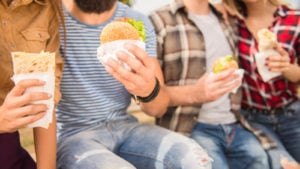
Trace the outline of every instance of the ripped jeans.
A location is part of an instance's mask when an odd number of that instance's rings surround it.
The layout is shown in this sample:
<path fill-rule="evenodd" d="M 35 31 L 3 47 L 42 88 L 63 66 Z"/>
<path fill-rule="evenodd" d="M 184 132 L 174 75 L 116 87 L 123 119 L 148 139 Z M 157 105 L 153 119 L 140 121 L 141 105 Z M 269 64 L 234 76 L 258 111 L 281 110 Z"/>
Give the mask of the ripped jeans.
<path fill-rule="evenodd" d="M 92 129 L 84 131 L 58 141 L 58 148 L 57 163 L 58 169 L 211 169 L 211 160 L 203 149 L 199 145 L 189 138 L 154 125 L 146 124 L 139 124 L 134 117 L 128 115 L 125 119 L 110 121 L 100 124 Z"/>
<path fill-rule="evenodd" d="M 214 169 L 269 169 L 267 155 L 254 135 L 245 129 L 238 123 L 229 124 L 225 124 L 215 125 L 198 122 L 193 129 L 191 136 L 197 142 L 207 150 L 209 156 L 213 158 L 212 167 Z"/>

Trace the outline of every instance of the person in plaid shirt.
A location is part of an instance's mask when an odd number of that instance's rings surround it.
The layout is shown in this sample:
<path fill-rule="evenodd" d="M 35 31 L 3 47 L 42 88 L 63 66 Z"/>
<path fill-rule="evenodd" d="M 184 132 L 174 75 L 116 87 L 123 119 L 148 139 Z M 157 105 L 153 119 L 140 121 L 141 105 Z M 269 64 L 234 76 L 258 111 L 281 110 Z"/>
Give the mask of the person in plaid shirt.
<path fill-rule="evenodd" d="M 169 4 L 161 8 L 150 13 L 150 18 L 156 30 L 158 45 L 158 50 L 157 55 L 163 71 L 165 82 L 171 97 L 171 106 L 162 118 L 157 119 L 157 124 L 180 133 L 187 135 L 196 140 L 200 145 L 206 149 L 210 157 L 214 160 L 212 164 L 212 169 L 224 169 L 228 168 L 235 169 L 249 168 L 254 169 L 269 169 L 267 156 L 255 135 L 244 128 L 236 117 L 232 106 L 233 100 L 230 99 L 230 91 L 239 85 L 241 81 L 237 81 L 229 85 L 223 85 L 237 78 L 232 69 L 220 73 L 216 75 L 211 74 L 212 66 L 215 60 L 223 56 L 230 54 L 235 54 L 236 47 L 234 38 L 236 33 L 230 25 L 225 23 L 221 17 L 213 8 L 209 6 L 207 0 L 174 0 Z"/>
<path fill-rule="evenodd" d="M 226 0 L 229 6 L 244 17 L 244 19 L 238 19 L 238 31 L 239 39 L 238 43 L 239 53 L 239 62 L 241 67 L 245 69 L 244 79 L 242 85 L 242 113 L 250 122 L 254 126 L 262 130 L 274 139 L 277 144 L 277 148 L 272 148 L 267 151 L 271 161 L 271 168 L 280 168 L 280 158 L 285 157 L 291 161 L 295 160 L 300 162 L 300 102 L 297 96 L 296 85 L 300 79 L 300 11 L 292 10 L 278 0 L 269 0 L 265 1 L 259 0 L 250 1 L 230 0 Z M 258 39 L 257 34 L 262 28 L 266 28 L 276 34 L 279 44 L 273 49 L 278 52 L 278 56 L 268 56 L 266 60 L 266 66 L 272 72 L 280 72 L 281 75 L 265 82 L 259 74 L 255 57 L 258 52 Z"/>

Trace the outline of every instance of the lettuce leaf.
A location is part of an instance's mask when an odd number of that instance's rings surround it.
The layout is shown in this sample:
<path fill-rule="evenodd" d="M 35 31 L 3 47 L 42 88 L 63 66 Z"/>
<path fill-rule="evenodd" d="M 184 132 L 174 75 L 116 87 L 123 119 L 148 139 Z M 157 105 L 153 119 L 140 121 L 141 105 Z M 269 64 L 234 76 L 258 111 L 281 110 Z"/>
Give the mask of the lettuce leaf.
<path fill-rule="evenodd" d="M 145 42 L 146 38 L 146 34 L 144 25 L 143 21 L 139 20 L 135 20 L 130 18 L 130 19 L 127 20 L 127 22 L 133 26 L 138 30 L 139 34 L 139 35 L 144 42 Z"/>

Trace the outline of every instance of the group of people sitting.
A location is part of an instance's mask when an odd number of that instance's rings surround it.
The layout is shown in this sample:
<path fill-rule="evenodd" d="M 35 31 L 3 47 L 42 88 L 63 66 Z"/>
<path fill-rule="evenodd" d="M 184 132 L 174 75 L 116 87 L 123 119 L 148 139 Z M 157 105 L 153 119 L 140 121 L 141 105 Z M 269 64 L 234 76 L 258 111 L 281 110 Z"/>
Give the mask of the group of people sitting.
<path fill-rule="evenodd" d="M 1 0 L 0 5 L 0 69 L 2 73 L 0 77 L 0 165 L 2 169 L 184 169 L 299 169 L 300 155 L 300 101 L 296 91 L 300 81 L 300 11 L 291 8 L 287 2 L 280 0 L 174 0 L 169 4 L 153 11 L 147 16 L 116 0 Z M 13 74 L 11 53 L 18 51 L 36 53 L 43 51 L 55 52 L 55 93 L 35 92 L 26 92 L 31 88 L 45 85 L 44 81 L 36 79 L 23 80 L 15 84 L 11 79 Z M 145 49 L 141 48 L 133 43 L 127 43 L 114 54 L 116 59 L 110 58 L 104 63 L 100 63 L 97 57 L 97 50 L 100 45 L 99 37 L 103 29 L 110 23 L 127 18 L 144 22 Z M 34 128 L 36 161 L 20 145 L 18 129 L 42 118 L 49 107 L 36 101 L 54 99 L 55 106 L 52 122 L 47 129 L 39 127 Z M 273 53 L 266 56 L 263 66 L 270 73 L 276 73 L 280 75 L 267 80 L 262 77 L 256 57 L 260 54 L 258 31 L 266 29 L 275 34 L 277 43 L 272 48 Z M 216 74 L 212 72 L 215 61 L 226 55 L 233 55 L 243 73 L 242 79 L 235 68 L 230 68 Z M 156 118 L 156 125 L 141 123 L 133 116 L 127 112 L 132 97 L 135 99 L 143 112 Z"/>

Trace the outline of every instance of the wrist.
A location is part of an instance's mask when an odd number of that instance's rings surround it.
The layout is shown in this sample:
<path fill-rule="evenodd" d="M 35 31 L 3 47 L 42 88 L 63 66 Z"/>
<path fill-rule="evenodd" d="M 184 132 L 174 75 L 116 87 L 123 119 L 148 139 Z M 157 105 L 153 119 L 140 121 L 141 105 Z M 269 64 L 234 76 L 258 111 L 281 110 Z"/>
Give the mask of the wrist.
<path fill-rule="evenodd" d="M 139 102 L 146 103 L 147 103 L 155 99 L 158 95 L 160 91 L 160 84 L 158 79 L 156 78 L 155 77 L 156 82 L 154 88 L 150 94 L 148 96 L 144 97 L 139 96 L 135 96 L 135 100 Z"/>

